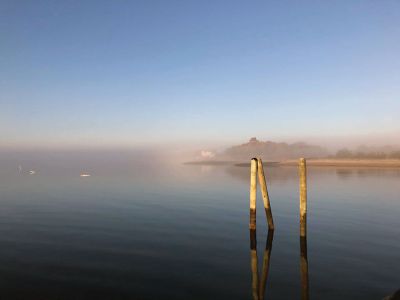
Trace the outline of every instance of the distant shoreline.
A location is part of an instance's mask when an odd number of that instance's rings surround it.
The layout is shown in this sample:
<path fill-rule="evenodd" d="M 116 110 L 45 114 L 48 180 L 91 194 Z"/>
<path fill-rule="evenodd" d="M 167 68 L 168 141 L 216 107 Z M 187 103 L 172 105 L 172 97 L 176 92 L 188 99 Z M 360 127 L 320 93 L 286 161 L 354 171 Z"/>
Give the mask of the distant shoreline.
<path fill-rule="evenodd" d="M 233 165 L 237 162 L 231 161 L 187 161 L 189 162 L 185 162 L 182 164 L 189 165 Z"/>
<path fill-rule="evenodd" d="M 315 166 L 316 167 L 365 167 L 388 168 L 400 168 L 400 159 L 307 159 L 307 165 L 311 167 Z M 190 165 L 212 165 L 216 166 L 221 165 L 230 165 L 240 167 L 246 167 L 250 166 L 250 162 L 228 161 L 192 161 L 190 162 L 186 162 L 183 164 Z M 263 164 L 265 166 L 298 166 L 298 160 L 285 160 L 283 161 L 264 161 Z"/>
<path fill-rule="evenodd" d="M 377 167 L 381 168 L 385 167 L 394 168 L 400 168 L 400 160 L 396 159 L 307 159 L 307 165 L 310 166 L 336 167 Z M 287 166 L 297 166 L 298 162 L 297 160 L 288 160 L 286 161 L 280 162 L 280 165 Z"/>

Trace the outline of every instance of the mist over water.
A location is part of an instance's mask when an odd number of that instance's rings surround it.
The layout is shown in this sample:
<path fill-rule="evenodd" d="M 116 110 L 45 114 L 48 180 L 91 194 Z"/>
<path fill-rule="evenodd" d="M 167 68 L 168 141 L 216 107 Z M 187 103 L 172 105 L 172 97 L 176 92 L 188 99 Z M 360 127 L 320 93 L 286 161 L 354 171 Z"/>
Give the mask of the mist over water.
<path fill-rule="evenodd" d="M 107 149 L 95 148 L 93 149 L 57 149 L 49 150 L 45 149 L 31 150 L 22 150 L 18 151 L 14 150 L 0 152 L 0 160 L 1 172 L 12 174 L 16 172 L 19 173 L 19 167 L 22 167 L 22 174 L 26 173 L 30 170 L 34 170 L 44 176 L 55 175 L 78 175 L 82 172 L 88 172 L 98 176 L 107 174 L 111 175 L 135 173 L 140 168 L 146 168 L 147 165 L 162 164 L 169 162 L 162 152 L 154 149 Z"/>
<path fill-rule="evenodd" d="M 0 0 L 0 300 L 29 299 L 225 299 L 380 300 L 400 289 L 400 84 L 400 1 L 227 1 L 22 1 Z M 249 203 L 249 162 L 253 157 L 262 159 L 270 195 L 275 231 L 268 234 L 261 195 L 257 199 L 257 225 L 249 233 L 249 217 L 255 219 L 254 201 Z M 307 160 L 307 237 L 299 238 L 299 177 L 297 167 L 299 157 Z M 302 171 L 302 199 L 305 200 L 305 177 Z"/>
<path fill-rule="evenodd" d="M 154 152 L 119 151 L 101 151 L 15 154 L 1 161 L 0 260 L 1 292 L 8 299 L 45 298 L 69 299 L 73 298 L 90 299 L 156 299 L 160 298 L 187 299 L 236 299 L 251 298 L 250 242 L 248 229 L 249 215 L 249 167 L 183 165 Z M 339 168 L 317 168 L 308 168 L 309 197 L 308 246 L 308 262 L 311 299 L 380 299 L 399 288 L 400 231 L 399 169 Z M 266 174 L 276 228 L 273 240 L 269 274 L 266 286 L 266 297 L 270 299 L 292 299 L 300 297 L 300 247 L 298 235 L 298 176 L 296 167 L 266 167 Z M 266 223 L 260 195 L 258 196 L 257 236 L 259 253 L 263 252 L 267 235 Z M 92 177 L 84 178 L 79 176 L 81 172 L 91 173 Z M 33 176 L 25 172 L 30 169 L 38 171 Z M 22 164 L 22 173 L 17 169 Z"/>

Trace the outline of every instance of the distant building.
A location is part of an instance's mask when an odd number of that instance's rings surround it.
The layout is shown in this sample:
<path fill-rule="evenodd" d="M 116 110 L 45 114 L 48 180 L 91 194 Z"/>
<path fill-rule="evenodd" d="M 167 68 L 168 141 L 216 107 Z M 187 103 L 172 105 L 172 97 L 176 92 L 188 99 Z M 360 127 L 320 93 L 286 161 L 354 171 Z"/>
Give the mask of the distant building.
<path fill-rule="evenodd" d="M 259 142 L 256 137 L 252 137 L 251 139 L 250 137 L 249 143 L 254 143 Z"/>

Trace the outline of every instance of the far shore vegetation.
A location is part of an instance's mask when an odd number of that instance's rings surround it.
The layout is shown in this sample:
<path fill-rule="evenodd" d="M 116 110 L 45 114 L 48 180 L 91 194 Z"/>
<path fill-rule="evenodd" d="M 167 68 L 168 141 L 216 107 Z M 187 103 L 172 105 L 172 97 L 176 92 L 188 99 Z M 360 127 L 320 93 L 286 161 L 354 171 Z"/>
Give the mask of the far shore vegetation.
<path fill-rule="evenodd" d="M 247 166 L 251 157 L 259 157 L 263 158 L 265 164 L 269 166 L 283 166 L 296 165 L 299 157 L 306 157 L 311 166 L 347 166 L 356 167 L 360 166 L 365 167 L 400 167 L 400 148 L 396 146 L 371 147 L 363 146 L 358 147 L 355 151 L 345 148 L 339 150 L 333 154 L 326 149 L 320 146 L 307 144 L 302 142 L 291 144 L 268 141 L 263 142 L 258 140 L 254 137 L 244 144 L 233 146 L 220 153 L 214 153 L 211 151 L 201 151 L 210 155 L 199 157 L 194 161 L 186 162 L 186 164 L 211 165 L 224 165 Z"/>
<path fill-rule="evenodd" d="M 400 159 L 400 150 L 396 151 L 392 151 L 387 153 L 383 152 L 376 152 L 374 151 L 370 152 L 356 151 L 352 151 L 348 149 L 345 148 L 338 151 L 337 151 L 336 155 L 328 157 L 330 158 L 347 159 Z"/>

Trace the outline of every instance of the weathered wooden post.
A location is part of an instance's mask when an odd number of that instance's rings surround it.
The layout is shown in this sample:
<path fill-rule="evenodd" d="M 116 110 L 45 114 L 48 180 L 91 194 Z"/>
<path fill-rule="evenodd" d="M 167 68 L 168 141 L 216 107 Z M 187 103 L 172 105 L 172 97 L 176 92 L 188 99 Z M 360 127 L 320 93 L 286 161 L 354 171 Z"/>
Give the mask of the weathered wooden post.
<path fill-rule="evenodd" d="M 273 220 L 271 207 L 267 188 L 266 181 L 261 158 L 258 158 L 258 173 L 259 183 L 261 187 L 261 190 L 266 214 L 268 225 L 269 230 L 274 230 L 274 224 Z"/>
<path fill-rule="evenodd" d="M 300 158 L 299 165 L 299 169 L 300 185 L 299 183 L 300 191 L 300 236 L 302 237 L 306 237 L 307 233 L 307 181 L 306 162 L 305 158 Z"/>
<path fill-rule="evenodd" d="M 250 222 L 249 227 L 252 231 L 256 229 L 256 204 L 257 184 L 257 159 L 253 158 L 251 161 L 250 183 Z"/>
<path fill-rule="evenodd" d="M 307 181 L 306 158 L 300 158 L 299 165 L 299 169 L 300 185 L 299 183 L 300 191 L 300 260 L 301 280 L 301 284 L 302 288 L 301 297 L 302 300 L 309 300 L 309 284 L 308 269 L 307 246 Z"/>

